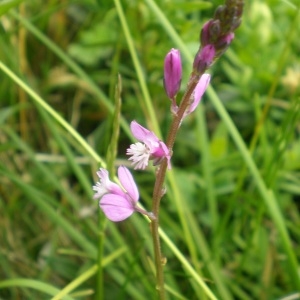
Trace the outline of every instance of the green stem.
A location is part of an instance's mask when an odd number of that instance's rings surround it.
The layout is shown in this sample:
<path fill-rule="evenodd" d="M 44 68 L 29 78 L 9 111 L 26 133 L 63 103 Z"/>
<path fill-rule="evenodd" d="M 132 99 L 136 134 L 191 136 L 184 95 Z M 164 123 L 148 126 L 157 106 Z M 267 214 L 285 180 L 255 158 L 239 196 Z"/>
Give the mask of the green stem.
<path fill-rule="evenodd" d="M 96 288 L 95 299 L 100 300 L 104 299 L 104 284 L 103 286 L 104 279 L 102 263 L 104 255 L 104 250 L 105 230 L 106 220 L 103 220 L 99 210 L 98 219 L 99 236 L 98 243 L 98 248 L 97 263 L 98 267 L 97 274 L 96 279 L 97 277 L 97 283 Z"/>
<path fill-rule="evenodd" d="M 156 274 L 156 288 L 158 292 L 159 298 L 161 300 L 162 300 L 166 299 L 165 292 L 164 282 L 163 265 L 163 259 L 161 251 L 160 241 L 159 234 L 158 229 L 159 231 L 159 220 L 156 216 L 156 219 L 151 221 L 152 241 L 153 241 L 154 253 L 155 260 Z"/>

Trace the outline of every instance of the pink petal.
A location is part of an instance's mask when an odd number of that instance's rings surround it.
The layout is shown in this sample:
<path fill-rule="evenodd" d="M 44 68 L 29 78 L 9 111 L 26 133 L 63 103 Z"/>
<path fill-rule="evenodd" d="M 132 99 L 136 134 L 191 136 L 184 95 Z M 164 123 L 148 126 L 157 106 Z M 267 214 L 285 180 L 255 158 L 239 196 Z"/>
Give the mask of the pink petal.
<path fill-rule="evenodd" d="M 156 146 L 151 153 L 154 157 L 165 157 L 169 156 L 169 150 L 165 144 L 164 142 L 160 141 L 159 141 Z"/>
<path fill-rule="evenodd" d="M 139 141 L 143 141 L 147 137 L 150 132 L 150 131 L 145 128 L 139 124 L 135 121 L 132 121 L 130 125 L 131 131 L 135 138 L 139 140 Z"/>
<path fill-rule="evenodd" d="M 168 169 L 171 169 L 171 165 L 170 161 L 171 157 L 170 152 L 168 148 L 165 144 L 164 142 L 160 141 L 159 144 L 159 149 L 158 147 L 154 153 L 152 153 L 152 154 L 154 158 L 154 162 L 153 163 L 154 166 L 160 164 L 163 158 L 165 157 L 167 160 L 168 165 Z"/>
<path fill-rule="evenodd" d="M 100 170 L 96 172 L 100 180 L 100 183 L 96 184 L 94 190 L 97 191 L 97 185 L 100 187 L 102 187 L 102 191 L 104 195 L 104 189 L 107 192 L 120 195 L 123 195 L 124 193 L 120 187 L 115 183 L 109 180 L 109 173 L 106 169 L 100 168 Z M 103 195 L 98 194 L 96 194 L 95 197 L 100 197 Z"/>
<path fill-rule="evenodd" d="M 189 109 L 188 108 L 188 113 L 190 113 L 194 111 L 198 105 L 204 93 L 205 92 L 210 81 L 210 75 L 205 73 L 205 74 L 202 75 L 195 89 L 194 94 L 194 100 Z"/>
<path fill-rule="evenodd" d="M 118 177 L 122 185 L 132 199 L 135 203 L 138 201 L 139 197 L 139 193 L 137 187 L 133 178 L 130 172 L 126 167 L 122 166 L 121 165 L 118 169 Z"/>
<path fill-rule="evenodd" d="M 112 194 L 105 194 L 100 201 L 100 207 L 103 211 L 107 218 L 112 221 L 117 222 L 121 221 L 129 217 L 135 210 L 131 203 L 125 198 L 121 196 Z"/>

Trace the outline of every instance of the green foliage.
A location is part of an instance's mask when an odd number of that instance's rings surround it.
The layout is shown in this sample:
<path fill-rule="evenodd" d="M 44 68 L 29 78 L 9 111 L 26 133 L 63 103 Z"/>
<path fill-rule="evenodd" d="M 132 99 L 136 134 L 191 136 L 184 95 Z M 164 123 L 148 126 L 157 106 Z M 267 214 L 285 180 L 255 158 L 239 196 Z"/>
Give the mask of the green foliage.
<path fill-rule="evenodd" d="M 23 0 L 2 0 L 0 3 L 0 16 L 4 15 L 7 11 L 23 2 Z"/>
<path fill-rule="evenodd" d="M 0 298 L 7 299 L 87 299 L 156 299 L 151 237 L 148 224 L 141 215 L 135 214 L 128 220 L 117 224 L 106 221 L 93 198 L 92 186 L 96 180 L 95 172 L 99 166 L 111 165 L 117 151 L 115 165 L 127 164 L 125 152 L 132 140 L 128 125 L 134 119 L 165 137 L 171 118 L 169 101 L 165 95 L 162 80 L 163 58 L 171 47 L 181 49 L 185 73 L 180 97 L 191 69 L 191 61 L 199 46 L 200 27 L 213 15 L 213 9 L 223 1 L 158 1 L 146 0 L 102 1 L 82 0 L 72 1 L 0 1 L 1 28 L 0 43 L 0 183 Z M 286 299 L 299 291 L 299 259 L 300 219 L 299 215 L 300 183 L 300 114 L 299 5 L 297 1 L 252 0 L 246 2 L 243 21 L 229 50 L 213 65 L 211 87 L 204 97 L 202 105 L 182 124 L 172 159 L 173 168 L 166 183 L 167 193 L 163 199 L 161 209 L 162 247 L 167 260 L 165 268 L 167 290 L 171 299 L 212 299 L 210 292 L 217 299 Z M 140 188 L 141 202 L 146 209 L 150 209 L 154 178 L 154 168 L 146 172 L 132 172 Z M 118 3 L 125 14 L 122 20 Z M 122 79 L 122 86 L 118 80 L 118 73 Z"/>

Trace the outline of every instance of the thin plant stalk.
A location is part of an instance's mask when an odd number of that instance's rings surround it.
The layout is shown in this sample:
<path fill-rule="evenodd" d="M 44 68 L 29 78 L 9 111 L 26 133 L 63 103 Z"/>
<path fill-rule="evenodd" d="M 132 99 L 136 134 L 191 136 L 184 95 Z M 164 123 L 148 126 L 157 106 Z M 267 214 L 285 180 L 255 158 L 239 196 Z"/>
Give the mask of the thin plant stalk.
<path fill-rule="evenodd" d="M 164 193 L 163 190 L 163 186 L 166 174 L 167 166 L 167 160 L 165 159 L 158 170 L 155 183 L 153 195 L 153 200 L 152 211 L 156 219 L 151 220 L 151 227 L 154 250 L 156 271 L 156 275 L 157 287 L 158 293 L 161 300 L 165 299 L 165 295 L 164 278 L 163 271 L 164 259 L 162 255 L 161 250 L 159 235 L 159 213 L 160 201 Z M 179 127 L 185 111 L 189 104 L 189 101 L 194 90 L 199 80 L 200 75 L 192 76 L 187 89 L 183 97 L 177 113 L 174 117 L 168 135 L 166 144 L 172 154 L 172 150 Z"/>

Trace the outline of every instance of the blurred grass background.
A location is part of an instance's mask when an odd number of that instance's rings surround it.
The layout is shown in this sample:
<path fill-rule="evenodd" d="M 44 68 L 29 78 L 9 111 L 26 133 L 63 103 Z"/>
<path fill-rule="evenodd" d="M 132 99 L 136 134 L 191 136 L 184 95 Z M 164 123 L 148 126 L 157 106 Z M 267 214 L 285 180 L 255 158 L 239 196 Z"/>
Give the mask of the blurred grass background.
<path fill-rule="evenodd" d="M 115 299 L 156 299 L 152 248 L 149 227 L 141 215 L 136 214 L 122 223 L 107 222 L 92 197 L 92 185 L 96 182 L 95 172 L 98 167 L 111 162 L 111 137 L 116 135 L 115 90 L 119 73 L 122 79 L 122 104 L 116 165 L 127 164 L 125 151 L 132 140 L 127 126 L 133 118 L 148 128 L 158 129 L 165 137 L 171 120 L 170 103 L 165 95 L 162 82 L 164 55 L 174 46 L 182 51 L 184 74 L 181 95 L 191 70 L 191 59 L 198 49 L 201 26 L 213 15 L 214 10 L 223 1 L 105 0 L 48 0 L 14 1 L 0 1 L 0 70 L 0 299 Z M 300 39 L 299 1 L 249 0 L 245 5 L 243 21 L 229 50 L 210 70 L 212 76 L 211 87 L 197 111 L 182 123 L 172 159 L 173 169 L 167 180 L 167 193 L 161 204 L 161 227 L 173 244 L 163 240 L 163 252 L 167 259 L 165 270 L 169 299 L 210 299 L 199 283 L 201 277 L 217 299 L 300 299 L 299 291 L 300 187 Z M 154 177 L 153 168 L 145 172 L 132 171 L 140 190 L 142 205 L 150 209 Z M 245 155 L 236 142 L 236 136 L 221 108 L 226 110 L 248 149 L 248 158 L 258 170 L 258 174 L 249 171 Z M 196 273 L 191 273 L 188 263 Z"/>

